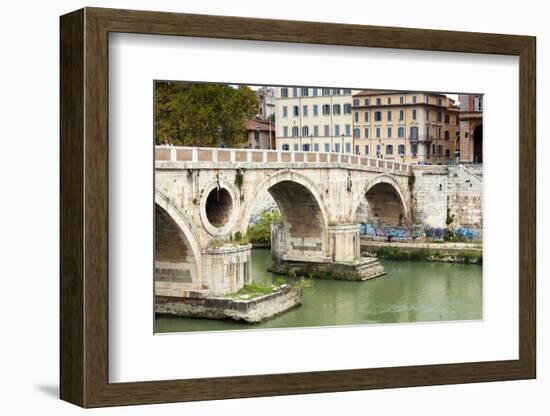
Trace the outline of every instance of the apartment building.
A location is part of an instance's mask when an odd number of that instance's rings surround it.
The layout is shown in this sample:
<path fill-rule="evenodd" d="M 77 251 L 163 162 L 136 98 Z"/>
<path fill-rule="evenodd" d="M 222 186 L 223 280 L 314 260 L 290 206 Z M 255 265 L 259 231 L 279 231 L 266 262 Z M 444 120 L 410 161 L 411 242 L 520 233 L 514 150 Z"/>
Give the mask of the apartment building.
<path fill-rule="evenodd" d="M 460 105 L 459 122 L 460 129 L 459 134 L 460 138 L 457 146 L 460 163 L 474 163 L 479 164 L 483 163 L 483 130 L 482 125 L 483 95 L 461 94 L 459 98 Z"/>
<path fill-rule="evenodd" d="M 295 87 L 275 87 L 276 146 L 278 150 L 353 153 L 352 95 L 359 90 L 332 88 Z"/>
<path fill-rule="evenodd" d="M 363 90 L 352 95 L 353 129 L 353 152 L 356 154 L 411 163 L 426 164 L 449 164 L 456 160 L 457 135 L 459 130 L 459 110 L 453 99 L 442 94 L 418 92 L 381 91 L 379 90 Z"/>

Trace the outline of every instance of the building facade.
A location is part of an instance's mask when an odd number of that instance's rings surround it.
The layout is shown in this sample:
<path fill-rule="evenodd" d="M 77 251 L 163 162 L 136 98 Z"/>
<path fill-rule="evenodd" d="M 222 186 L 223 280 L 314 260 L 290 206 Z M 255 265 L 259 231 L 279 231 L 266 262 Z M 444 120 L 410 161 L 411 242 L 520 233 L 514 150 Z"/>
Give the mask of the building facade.
<path fill-rule="evenodd" d="M 442 94 L 431 93 L 370 90 L 364 90 L 354 94 L 352 98 L 353 126 L 353 152 L 360 155 L 387 159 L 416 164 L 450 164 L 456 161 L 456 141 L 459 129 L 459 110 L 453 99 Z"/>
<path fill-rule="evenodd" d="M 264 120 L 257 118 L 256 119 L 247 121 L 246 126 L 246 140 L 243 146 L 246 148 L 255 149 L 275 149 L 275 127 L 271 120 L 272 119 Z"/>
<path fill-rule="evenodd" d="M 353 153 L 352 95 L 357 92 L 350 89 L 299 87 L 277 87 L 275 92 L 276 146 L 278 150 L 327 152 Z"/>
<path fill-rule="evenodd" d="M 274 88 L 270 87 L 261 87 L 256 91 L 256 95 L 258 102 L 259 110 L 257 117 L 262 120 L 267 120 L 271 118 L 272 121 L 274 121 L 275 106 L 275 92 Z"/>
<path fill-rule="evenodd" d="M 482 122 L 483 100 L 483 95 L 461 94 L 459 97 L 460 106 L 459 125 L 460 125 L 459 138 L 457 145 L 458 153 L 458 157 L 461 163 L 472 163 L 479 164 L 483 163 L 483 130 Z"/>

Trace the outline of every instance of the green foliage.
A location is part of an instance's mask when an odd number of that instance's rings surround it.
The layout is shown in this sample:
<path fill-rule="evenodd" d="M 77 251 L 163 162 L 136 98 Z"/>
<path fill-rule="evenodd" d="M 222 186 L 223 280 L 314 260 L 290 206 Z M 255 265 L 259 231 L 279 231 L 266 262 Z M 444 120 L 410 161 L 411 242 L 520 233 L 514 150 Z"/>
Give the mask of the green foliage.
<path fill-rule="evenodd" d="M 247 236 L 251 243 L 259 243 L 266 244 L 270 243 L 271 239 L 271 225 L 274 223 L 280 223 L 281 219 L 281 213 L 277 210 L 272 211 L 267 211 L 261 214 L 260 218 L 257 223 L 249 227 L 247 232 Z"/>
<path fill-rule="evenodd" d="M 223 247 L 226 243 L 225 241 L 218 239 L 214 239 L 209 242 L 207 246 L 209 248 L 217 249 Z"/>
<path fill-rule="evenodd" d="M 453 214 L 452 216 L 450 213 L 450 208 L 447 208 L 446 213 L 446 222 L 447 228 L 454 220 L 455 215 Z"/>
<path fill-rule="evenodd" d="M 245 235 L 244 235 L 239 231 L 237 231 L 234 235 L 234 240 L 237 244 L 242 245 L 246 245 L 250 243 L 250 242 L 249 238 Z"/>
<path fill-rule="evenodd" d="M 168 142 L 174 145 L 191 146 L 218 146 L 223 143 L 227 147 L 235 147 L 245 142 L 246 121 L 254 116 L 258 111 L 258 104 L 256 96 L 253 90 L 246 86 L 233 87 L 229 85 L 173 82 L 155 82 L 155 139 L 157 144 Z"/>
<path fill-rule="evenodd" d="M 235 184 L 238 188 L 240 192 L 244 181 L 244 174 L 240 171 L 242 170 L 237 170 L 237 172 L 235 178 Z"/>

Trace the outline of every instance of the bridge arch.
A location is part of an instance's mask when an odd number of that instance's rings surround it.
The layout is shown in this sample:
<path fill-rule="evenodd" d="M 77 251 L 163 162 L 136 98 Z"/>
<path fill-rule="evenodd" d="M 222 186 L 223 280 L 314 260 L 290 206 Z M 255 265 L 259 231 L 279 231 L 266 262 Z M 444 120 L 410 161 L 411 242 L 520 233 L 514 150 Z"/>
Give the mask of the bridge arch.
<path fill-rule="evenodd" d="M 355 204 L 354 210 L 355 214 L 355 220 L 359 222 L 365 222 L 366 219 L 379 221 L 384 224 L 389 224 L 395 226 L 409 225 L 411 220 L 409 201 L 407 197 L 408 193 L 403 190 L 401 185 L 393 176 L 386 174 L 379 174 L 367 181 Z"/>
<path fill-rule="evenodd" d="M 157 294 L 175 294 L 171 289 L 179 289 L 183 287 L 191 289 L 198 289 L 202 287 L 202 253 L 199 241 L 189 219 L 164 191 L 158 188 L 155 191 L 155 284 L 162 287 L 155 290 Z M 163 289 L 169 291 L 164 293 Z"/>
<path fill-rule="evenodd" d="M 268 191 L 275 201 L 281 213 L 282 219 L 281 226 L 282 230 L 281 237 L 284 241 L 282 245 L 288 255 L 303 258 L 323 258 L 327 256 L 328 250 L 328 218 L 325 205 L 318 188 L 311 179 L 292 170 L 281 170 L 267 177 L 255 188 L 254 195 L 261 195 Z M 242 231 L 246 232 L 256 200 L 252 199 L 246 205 L 243 218 Z"/>

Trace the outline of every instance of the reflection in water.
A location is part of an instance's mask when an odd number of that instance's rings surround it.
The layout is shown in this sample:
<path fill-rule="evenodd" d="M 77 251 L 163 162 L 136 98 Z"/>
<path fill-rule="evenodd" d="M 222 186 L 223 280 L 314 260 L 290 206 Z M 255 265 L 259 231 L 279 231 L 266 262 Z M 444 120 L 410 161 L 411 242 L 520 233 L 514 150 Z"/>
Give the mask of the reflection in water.
<path fill-rule="evenodd" d="M 172 332 L 295 327 L 376 323 L 416 322 L 459 320 L 473 320 L 482 318 L 482 267 L 475 265 L 469 265 L 423 262 L 383 261 L 387 275 L 365 282 L 357 282 L 322 280 L 313 280 L 313 287 L 304 290 L 302 305 L 265 322 L 253 325 L 244 323 L 193 318 L 179 318 L 157 317 L 155 332 Z M 252 255 L 252 274 L 255 280 L 260 281 L 274 277 L 266 271 L 271 262 L 271 252 L 267 249 L 254 249 Z"/>

